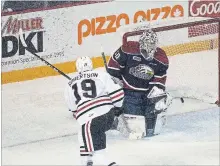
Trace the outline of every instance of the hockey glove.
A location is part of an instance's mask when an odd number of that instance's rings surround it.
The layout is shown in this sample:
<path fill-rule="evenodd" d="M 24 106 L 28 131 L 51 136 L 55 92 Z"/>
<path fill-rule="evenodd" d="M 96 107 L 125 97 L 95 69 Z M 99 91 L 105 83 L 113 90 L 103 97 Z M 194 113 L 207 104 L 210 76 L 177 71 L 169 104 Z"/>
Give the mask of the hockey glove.
<path fill-rule="evenodd" d="M 110 110 L 113 111 L 114 111 L 115 116 L 118 117 L 124 112 L 124 109 L 121 107 L 114 107 Z"/>
<path fill-rule="evenodd" d="M 166 92 L 162 89 L 161 89 L 156 86 L 154 86 L 148 94 L 147 97 L 148 102 L 152 104 L 155 104 L 155 108 L 154 113 L 158 113 L 157 114 L 162 112 L 165 111 L 172 102 L 172 97 Z"/>
<path fill-rule="evenodd" d="M 157 86 L 153 86 L 150 91 L 147 95 L 147 102 L 150 104 L 154 104 L 160 101 L 161 99 L 166 98 L 167 94 L 166 93 L 163 89 L 158 88 Z"/>
<path fill-rule="evenodd" d="M 165 94 L 168 95 L 164 98 L 158 101 L 155 105 L 155 113 L 158 114 L 162 112 L 166 111 L 169 106 L 170 104 L 171 106 L 172 101 L 172 97 L 167 93 Z"/>
<path fill-rule="evenodd" d="M 113 76 L 111 77 L 115 84 L 119 84 L 118 85 L 123 88 L 123 84 L 122 80 L 118 79 L 120 78 L 114 77 Z"/>

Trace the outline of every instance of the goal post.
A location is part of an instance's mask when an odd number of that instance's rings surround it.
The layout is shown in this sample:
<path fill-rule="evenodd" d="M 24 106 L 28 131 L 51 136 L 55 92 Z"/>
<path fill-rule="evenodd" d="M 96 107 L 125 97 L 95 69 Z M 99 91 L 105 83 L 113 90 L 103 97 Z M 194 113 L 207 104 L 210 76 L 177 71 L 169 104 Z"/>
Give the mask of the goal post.
<path fill-rule="evenodd" d="M 180 97 L 192 98 L 210 103 L 219 103 L 220 99 L 220 41 L 219 43 L 220 35 L 220 18 L 202 18 L 202 20 L 195 21 L 195 20 L 177 24 L 167 25 L 152 26 L 151 28 L 158 34 L 159 42 L 159 47 L 163 48 L 168 56 L 169 57 L 170 65 L 167 76 L 167 85 L 170 89 L 167 90 L 175 92 Z M 138 25 L 130 30 L 123 33 L 122 41 L 124 46 L 130 42 L 137 42 L 140 36 L 146 28 L 143 22 L 138 29 Z M 170 84 L 169 80 L 173 80 L 173 83 Z M 180 77 L 184 77 L 185 80 L 181 80 Z M 185 58 L 182 54 L 186 55 Z M 181 84 L 185 84 L 182 87 Z M 176 64 L 181 64 L 179 66 Z M 184 68 L 183 66 L 187 66 Z"/>

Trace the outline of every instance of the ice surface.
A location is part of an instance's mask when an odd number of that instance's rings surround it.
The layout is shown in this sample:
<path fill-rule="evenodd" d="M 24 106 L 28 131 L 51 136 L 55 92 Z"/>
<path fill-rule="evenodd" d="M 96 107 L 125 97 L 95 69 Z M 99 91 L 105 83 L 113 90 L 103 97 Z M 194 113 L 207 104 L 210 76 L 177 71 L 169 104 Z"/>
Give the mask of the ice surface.
<path fill-rule="evenodd" d="M 147 138 L 143 140 L 134 140 L 136 141 L 127 140 L 120 135 L 117 131 L 110 131 L 107 133 L 108 147 L 108 154 L 120 164 L 123 165 L 219 165 L 219 108 L 214 109 L 169 116 L 167 125 L 163 132 L 159 135 L 151 138 Z M 59 137 L 49 140 L 44 140 L 33 143 L 28 143 L 11 147 L 7 147 L 3 148 L 2 153 L 3 164 L 6 165 L 77 165 L 79 164 L 77 136 L 73 134 L 67 136 Z M 28 137 L 29 133 L 23 133 L 23 135 Z M 73 126 L 69 126 L 70 131 Z M 38 139 L 39 136 L 35 135 Z M 58 123 L 55 127 L 59 125 Z"/>

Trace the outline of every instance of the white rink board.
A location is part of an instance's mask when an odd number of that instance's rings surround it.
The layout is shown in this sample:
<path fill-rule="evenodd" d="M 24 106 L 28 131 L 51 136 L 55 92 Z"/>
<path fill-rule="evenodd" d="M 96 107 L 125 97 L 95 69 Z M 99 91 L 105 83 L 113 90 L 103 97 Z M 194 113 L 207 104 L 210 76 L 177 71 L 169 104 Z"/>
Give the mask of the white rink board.
<path fill-rule="evenodd" d="M 188 18 L 188 2 L 180 2 L 170 1 L 169 3 L 156 1 L 154 3 L 150 2 L 137 1 L 139 2 L 111 2 L 101 3 L 64 8 L 20 14 L 6 16 L 2 16 L 2 28 L 3 26 L 2 36 L 10 36 L 18 38 L 18 32 L 13 33 L 14 27 L 8 34 L 7 31 L 8 27 L 7 22 L 9 18 L 12 18 L 12 23 L 16 20 L 29 20 L 38 18 L 42 19 L 40 29 L 30 29 L 27 31 L 23 31 L 26 37 L 32 32 L 43 32 L 43 43 L 41 42 L 44 51 L 37 53 L 42 56 L 52 63 L 52 64 L 57 63 L 67 62 L 75 60 L 77 56 L 87 55 L 92 57 L 101 55 L 101 44 L 106 53 L 109 54 L 113 52 L 122 42 L 121 36 L 117 33 L 105 33 L 101 35 L 90 35 L 87 37 L 82 38 L 82 44 L 79 44 L 80 29 L 84 32 L 85 32 L 87 28 L 85 24 L 80 28 L 80 22 L 85 19 L 91 22 L 92 19 L 102 17 L 105 19 L 103 29 L 108 28 L 110 21 L 106 19 L 113 14 L 116 17 L 114 21 L 113 27 L 116 27 L 117 20 L 119 20 L 121 26 L 126 24 L 124 19 L 118 19 L 120 14 L 125 14 L 131 25 L 134 21 L 134 15 L 139 11 L 145 12 L 152 9 L 157 9 L 160 11 L 156 21 L 160 22 L 166 13 L 161 11 L 165 7 L 170 7 L 172 11 L 174 9 L 173 14 L 176 10 L 174 7 L 179 5 L 183 10 L 183 17 Z M 2 72 L 35 67 L 44 65 L 40 60 L 33 60 L 32 56 L 27 50 L 24 55 L 19 55 L 17 50 L 17 53 L 9 57 L 2 58 L 2 62 L 14 61 L 14 64 L 2 65 Z M 183 35 L 175 40 L 176 43 L 184 41 L 184 38 L 188 38 L 186 29 L 180 31 Z M 38 47 L 36 34 L 31 41 L 36 48 Z M 168 16 L 164 20 L 168 21 L 174 19 L 171 16 L 171 11 Z M 12 50 L 14 46 L 9 41 L 8 47 L 8 51 Z M 154 20 L 154 14 L 150 14 L 150 19 Z M 162 43 L 166 43 L 166 41 L 161 36 Z M 174 17 L 180 18 L 177 12 Z M 99 23 L 96 23 L 96 28 L 98 27 Z M 178 32 L 172 35 L 176 35 L 180 33 Z"/>

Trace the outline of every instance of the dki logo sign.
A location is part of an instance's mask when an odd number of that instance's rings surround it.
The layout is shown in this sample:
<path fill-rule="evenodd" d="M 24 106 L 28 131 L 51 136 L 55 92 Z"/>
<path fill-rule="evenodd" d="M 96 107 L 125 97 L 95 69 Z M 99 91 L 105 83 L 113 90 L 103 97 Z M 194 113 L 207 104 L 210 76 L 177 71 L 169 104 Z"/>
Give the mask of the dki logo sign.
<path fill-rule="evenodd" d="M 20 39 L 20 35 L 19 37 L 11 36 L 6 36 L 2 37 L 2 58 L 12 57 L 13 56 L 18 53 L 18 55 L 25 55 L 25 50 L 36 53 L 41 52 L 43 52 L 43 31 L 38 31 L 40 32 L 31 32 L 26 38 L 24 34 L 23 34 L 25 41 L 27 45 L 26 49 L 22 44 Z M 33 37 L 36 36 L 37 44 L 36 44 L 37 46 L 35 47 L 32 41 Z"/>
<path fill-rule="evenodd" d="M 6 33 L 8 35 L 2 37 L 2 58 L 4 58 L 11 57 L 17 54 L 20 55 L 25 55 L 25 50 L 36 53 L 41 52 L 43 52 L 43 35 L 44 31 L 32 32 L 28 34 L 22 34 L 24 37 L 27 47 L 25 48 L 22 44 L 20 39 L 20 35 L 14 36 L 14 35 L 18 34 L 20 27 L 24 33 L 30 31 L 43 29 L 42 24 L 43 21 L 42 18 L 35 18 L 18 20 L 17 18 L 13 19 L 11 15 L 2 27 L 2 34 Z"/>

